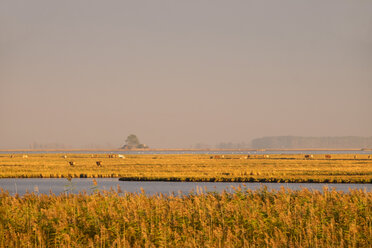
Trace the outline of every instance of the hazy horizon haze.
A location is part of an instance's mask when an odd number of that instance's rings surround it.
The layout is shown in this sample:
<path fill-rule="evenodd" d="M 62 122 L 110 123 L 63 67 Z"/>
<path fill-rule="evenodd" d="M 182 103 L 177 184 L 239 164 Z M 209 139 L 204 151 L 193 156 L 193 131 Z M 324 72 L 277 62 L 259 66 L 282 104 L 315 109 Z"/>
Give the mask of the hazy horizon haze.
<path fill-rule="evenodd" d="M 4 0 L 0 5 L 0 149 L 27 148 L 33 143 L 61 143 L 74 147 L 85 147 L 91 144 L 116 147 L 122 146 L 128 134 L 136 134 L 142 142 L 153 148 L 187 148 L 199 142 L 212 145 L 222 142 L 249 142 L 253 139 L 265 136 L 372 136 L 372 2 L 361 0 L 353 1 L 341 0 L 309 1 L 284 0 L 250 1 L 100 1 L 96 0 L 58 1 L 37 0 L 33 1 L 16 1 Z"/>

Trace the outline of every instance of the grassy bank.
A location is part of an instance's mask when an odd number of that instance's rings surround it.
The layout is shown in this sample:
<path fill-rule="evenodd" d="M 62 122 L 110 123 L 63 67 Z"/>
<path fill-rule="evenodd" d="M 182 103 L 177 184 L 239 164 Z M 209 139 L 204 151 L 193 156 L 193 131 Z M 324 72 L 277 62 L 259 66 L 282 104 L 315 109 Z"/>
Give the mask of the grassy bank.
<path fill-rule="evenodd" d="M 326 190 L 322 193 L 305 190 L 299 191 L 269 191 L 262 189 L 258 191 L 247 191 L 237 190 L 234 194 L 222 193 L 193 194 L 180 197 L 158 195 L 153 197 L 142 194 L 128 194 L 120 196 L 115 192 L 103 192 L 90 195 L 40 195 L 28 194 L 21 197 L 9 195 L 5 193 L 0 193 L 0 247 L 7 247 L 372 247 L 372 193 L 357 191 L 342 193 Z"/>
<path fill-rule="evenodd" d="M 372 159 L 366 155 L 352 155 L 348 154 L 328 155 L 324 154 L 314 155 L 307 158 L 303 155 L 272 155 L 268 156 L 260 155 L 251 156 L 237 155 L 214 156 L 208 155 L 128 155 L 122 158 L 105 154 L 38 154 L 24 155 L 1 154 L 0 159 L 0 178 L 51 178 L 72 177 L 76 178 L 121 177 L 128 180 L 191 181 L 254 182 L 311 182 L 358 183 L 372 183 Z"/>

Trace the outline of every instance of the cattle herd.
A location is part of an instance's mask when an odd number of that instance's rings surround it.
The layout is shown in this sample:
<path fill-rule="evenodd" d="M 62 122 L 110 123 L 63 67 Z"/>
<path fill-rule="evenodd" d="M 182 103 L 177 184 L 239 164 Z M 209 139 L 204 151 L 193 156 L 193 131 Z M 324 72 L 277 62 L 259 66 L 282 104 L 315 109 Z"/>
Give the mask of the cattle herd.
<path fill-rule="evenodd" d="M 261 158 L 270 158 L 270 155 L 266 155 L 268 154 L 264 155 L 249 155 L 242 157 L 239 158 L 242 159 L 248 159 L 253 158 L 257 159 Z M 224 155 L 214 155 L 209 157 L 211 158 L 209 159 L 232 159 L 231 157 L 227 157 Z M 312 154 L 305 154 L 303 158 L 306 159 L 314 159 L 314 155 Z M 325 154 L 324 157 L 326 159 L 332 159 L 332 156 L 329 154 Z M 353 157 L 354 159 L 358 159 L 359 158 L 358 155 L 354 155 Z M 372 155 L 368 155 L 367 159 L 371 159 L 372 157 Z"/>

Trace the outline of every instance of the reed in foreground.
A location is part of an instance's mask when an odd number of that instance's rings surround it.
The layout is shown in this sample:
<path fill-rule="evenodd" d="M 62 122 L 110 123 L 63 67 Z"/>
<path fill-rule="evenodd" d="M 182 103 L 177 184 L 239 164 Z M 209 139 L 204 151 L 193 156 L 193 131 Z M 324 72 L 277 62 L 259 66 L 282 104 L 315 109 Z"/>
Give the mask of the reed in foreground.
<path fill-rule="evenodd" d="M 234 193 L 202 193 L 179 196 L 148 196 L 144 194 L 119 194 L 115 192 L 97 192 L 92 195 L 83 194 L 43 195 L 28 194 L 23 196 L 11 196 L 4 192 L 0 194 L 0 247 L 7 247 L 372 247 L 372 192 L 352 191 L 348 193 L 342 193 L 325 189 L 323 192 L 303 190 L 299 191 L 267 191 L 264 187 L 260 191 L 247 191 L 239 189 Z"/>

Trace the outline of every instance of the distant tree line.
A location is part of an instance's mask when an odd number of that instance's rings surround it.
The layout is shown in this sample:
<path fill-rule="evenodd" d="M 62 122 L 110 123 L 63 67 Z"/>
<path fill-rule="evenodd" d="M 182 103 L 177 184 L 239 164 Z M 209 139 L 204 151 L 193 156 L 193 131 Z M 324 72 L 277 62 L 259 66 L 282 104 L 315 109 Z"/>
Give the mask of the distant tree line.
<path fill-rule="evenodd" d="M 200 142 L 191 146 L 192 149 L 248 149 L 251 147 L 249 143 L 242 142 L 238 143 L 228 142 L 221 142 L 215 145 L 211 145 Z"/>
<path fill-rule="evenodd" d="M 29 144 L 29 148 L 32 149 L 65 149 L 69 147 L 64 144 L 60 143 L 42 143 L 34 142 L 31 144 Z"/>
<path fill-rule="evenodd" d="M 289 136 L 277 136 L 273 137 L 265 137 L 252 140 L 252 149 L 268 149 L 272 148 L 283 149 L 308 148 L 322 148 L 337 149 L 360 148 L 372 148 L 372 137 L 359 137 L 355 136 L 333 137 L 311 137 Z"/>
<path fill-rule="evenodd" d="M 250 145 L 243 142 L 239 143 L 226 142 L 222 142 L 216 145 L 217 150 L 218 149 L 245 149 L 250 148 Z"/>

